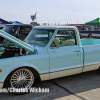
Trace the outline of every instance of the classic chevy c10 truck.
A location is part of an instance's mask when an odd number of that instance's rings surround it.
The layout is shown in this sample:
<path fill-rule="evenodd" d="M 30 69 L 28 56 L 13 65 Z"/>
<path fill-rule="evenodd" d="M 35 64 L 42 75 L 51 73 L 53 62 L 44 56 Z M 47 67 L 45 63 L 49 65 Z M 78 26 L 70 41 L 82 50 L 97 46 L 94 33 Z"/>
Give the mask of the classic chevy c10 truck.
<path fill-rule="evenodd" d="M 21 88 L 28 88 L 28 89 L 34 85 L 35 84 L 38 77 L 43 81 L 44 80 L 48 80 L 60 77 L 76 74 L 88 71 L 93 70 L 99 69 L 100 63 L 100 54 L 99 56 L 100 50 L 100 40 L 98 39 L 80 39 L 79 34 L 79 32 L 76 27 L 68 26 L 47 26 L 49 27 L 43 26 L 37 26 L 39 27 L 34 27 L 24 41 L 22 41 L 11 35 L 6 33 L 6 32 L 0 30 L 0 36 L 4 38 L 3 46 L 0 47 L 0 88 L 6 87 Z"/>

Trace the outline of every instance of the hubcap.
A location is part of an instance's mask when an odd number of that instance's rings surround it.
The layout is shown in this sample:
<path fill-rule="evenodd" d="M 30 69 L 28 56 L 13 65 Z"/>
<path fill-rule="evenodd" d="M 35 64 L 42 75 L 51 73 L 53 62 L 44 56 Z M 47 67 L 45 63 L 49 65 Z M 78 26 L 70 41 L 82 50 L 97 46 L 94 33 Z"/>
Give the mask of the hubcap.
<path fill-rule="evenodd" d="M 32 85 L 34 81 L 34 77 L 32 72 L 28 69 L 20 69 L 15 72 L 13 74 L 10 81 L 12 87 L 15 88 L 28 88 L 29 89 Z"/>

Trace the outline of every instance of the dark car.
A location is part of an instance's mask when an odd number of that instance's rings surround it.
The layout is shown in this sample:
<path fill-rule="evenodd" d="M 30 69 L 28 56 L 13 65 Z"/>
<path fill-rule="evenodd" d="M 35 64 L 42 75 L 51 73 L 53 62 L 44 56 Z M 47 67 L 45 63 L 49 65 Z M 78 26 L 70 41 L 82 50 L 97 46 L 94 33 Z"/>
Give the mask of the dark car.
<path fill-rule="evenodd" d="M 33 26 L 30 24 L 9 24 L 5 25 L 5 26 L 2 30 L 20 39 L 20 40 L 24 40 L 29 33 L 32 29 Z"/>
<path fill-rule="evenodd" d="M 6 24 L 2 30 L 3 31 L 11 35 L 12 35 L 17 38 L 23 41 L 25 39 L 32 29 L 33 26 L 30 24 L 7 24 L 7 26 Z M 8 41 L 2 37 L 0 37 L 0 47 L 4 47 L 7 48 L 6 47 L 9 42 L 10 41 Z M 20 52 L 20 48 L 16 48 L 18 49 L 17 52 Z M 23 52 L 24 54 L 24 50 L 23 48 Z M 7 49 L 5 49 L 6 50 L 7 52 Z M 12 43 L 11 45 L 13 45 Z M 8 50 L 8 51 L 9 51 L 10 50 Z"/>

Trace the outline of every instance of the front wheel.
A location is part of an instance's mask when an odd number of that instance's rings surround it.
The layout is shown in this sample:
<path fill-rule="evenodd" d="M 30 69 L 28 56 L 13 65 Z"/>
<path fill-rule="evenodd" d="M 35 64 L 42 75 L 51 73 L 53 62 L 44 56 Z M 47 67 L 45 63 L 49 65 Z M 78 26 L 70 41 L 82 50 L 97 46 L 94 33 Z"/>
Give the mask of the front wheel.
<path fill-rule="evenodd" d="M 29 90 L 35 83 L 36 81 L 36 76 L 34 70 L 32 72 L 31 69 L 27 68 L 19 68 L 21 69 L 17 69 L 10 74 L 10 77 L 9 75 L 6 81 L 6 86 L 9 87 L 13 88 L 17 90 L 22 89 L 22 88 L 25 89 Z M 26 93 L 26 91 L 20 91 L 21 94 Z M 18 94 L 17 92 L 20 92 L 18 91 L 14 91 Z M 21 93 L 22 92 L 24 93 Z"/>

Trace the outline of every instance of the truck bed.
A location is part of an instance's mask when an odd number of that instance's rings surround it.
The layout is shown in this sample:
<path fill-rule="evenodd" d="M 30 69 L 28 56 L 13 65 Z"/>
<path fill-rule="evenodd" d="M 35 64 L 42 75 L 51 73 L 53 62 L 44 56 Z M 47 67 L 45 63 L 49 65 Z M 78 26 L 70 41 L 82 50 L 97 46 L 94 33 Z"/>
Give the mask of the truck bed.
<path fill-rule="evenodd" d="M 100 39 L 82 39 L 80 40 L 81 42 L 82 47 L 83 46 L 92 45 L 96 45 L 100 44 Z"/>

